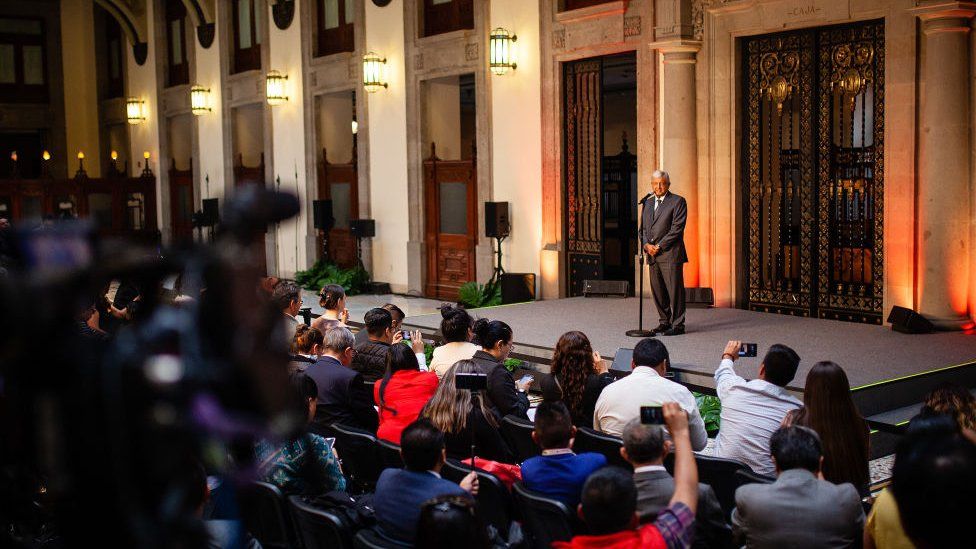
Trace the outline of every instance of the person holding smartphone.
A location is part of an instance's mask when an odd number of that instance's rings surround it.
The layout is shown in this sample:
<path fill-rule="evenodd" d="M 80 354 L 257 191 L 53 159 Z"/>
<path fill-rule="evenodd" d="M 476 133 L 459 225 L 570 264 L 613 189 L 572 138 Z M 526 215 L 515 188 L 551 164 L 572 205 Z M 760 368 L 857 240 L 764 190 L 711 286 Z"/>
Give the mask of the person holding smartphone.
<path fill-rule="evenodd" d="M 481 319 L 475 324 L 474 332 L 482 347 L 471 358 L 488 377 L 487 396 L 493 408 L 500 418 L 510 414 L 519 418 L 528 419 L 529 402 L 527 391 L 533 380 L 532 375 L 523 376 L 517 383 L 512 374 L 505 368 L 504 363 L 514 346 L 512 329 L 505 323 L 497 320 L 491 321 Z"/>

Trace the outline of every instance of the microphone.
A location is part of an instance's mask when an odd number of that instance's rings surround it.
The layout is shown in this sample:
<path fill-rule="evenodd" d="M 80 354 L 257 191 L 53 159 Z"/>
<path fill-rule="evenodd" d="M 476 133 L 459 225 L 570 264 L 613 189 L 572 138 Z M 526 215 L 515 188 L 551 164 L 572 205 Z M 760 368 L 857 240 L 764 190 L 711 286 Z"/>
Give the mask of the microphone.
<path fill-rule="evenodd" d="M 649 199 L 653 194 L 654 193 L 647 193 L 644 197 L 639 200 L 638 204 L 644 204 L 648 198 Z"/>

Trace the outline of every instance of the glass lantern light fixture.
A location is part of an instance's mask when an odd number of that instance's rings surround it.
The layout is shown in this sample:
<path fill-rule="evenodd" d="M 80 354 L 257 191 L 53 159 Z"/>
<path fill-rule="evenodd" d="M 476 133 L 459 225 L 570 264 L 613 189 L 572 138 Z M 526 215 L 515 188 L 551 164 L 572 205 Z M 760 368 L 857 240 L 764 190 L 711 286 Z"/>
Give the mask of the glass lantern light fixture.
<path fill-rule="evenodd" d="M 388 83 L 383 80 L 383 68 L 387 60 L 381 57 L 374 52 L 370 51 L 363 56 L 363 84 L 366 91 L 372 93 L 384 88 L 388 88 Z"/>
<path fill-rule="evenodd" d="M 144 101 L 131 97 L 126 99 L 126 117 L 129 124 L 137 125 L 143 122 L 146 118 L 144 110 Z"/>
<path fill-rule="evenodd" d="M 209 99 L 210 89 L 197 85 L 196 85 L 191 88 L 190 94 L 191 112 L 195 115 L 199 116 L 213 111 L 209 105 Z"/>
<path fill-rule="evenodd" d="M 273 106 L 280 105 L 288 101 L 288 97 L 285 91 L 287 76 L 276 70 L 270 70 L 266 77 L 266 97 L 268 104 Z"/>
<path fill-rule="evenodd" d="M 496 75 L 504 75 L 510 70 L 515 70 L 517 66 L 514 57 L 514 49 L 513 44 L 517 40 L 517 36 L 512 34 L 504 28 L 498 27 L 491 31 L 489 39 L 489 67 L 492 73 Z"/>

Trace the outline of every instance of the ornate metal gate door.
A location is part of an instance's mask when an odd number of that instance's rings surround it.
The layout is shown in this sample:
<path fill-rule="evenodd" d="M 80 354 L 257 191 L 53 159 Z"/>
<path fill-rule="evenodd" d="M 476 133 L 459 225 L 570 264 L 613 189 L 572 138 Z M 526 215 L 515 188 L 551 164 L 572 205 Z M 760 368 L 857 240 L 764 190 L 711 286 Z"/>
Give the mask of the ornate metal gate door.
<path fill-rule="evenodd" d="M 747 299 L 749 309 L 797 315 L 877 323 L 881 321 L 882 281 L 884 62 L 884 25 L 879 21 L 751 38 L 744 43 L 745 88 L 743 93 L 746 140 L 744 144 L 743 192 L 746 213 Z"/>
<path fill-rule="evenodd" d="M 599 58 L 566 63 L 564 76 L 565 96 L 565 173 L 567 208 L 566 220 L 567 262 L 569 270 L 568 287 L 570 296 L 582 295 L 582 282 L 587 279 L 602 280 L 601 229 L 601 174 L 602 144 L 601 92 L 602 62 Z"/>

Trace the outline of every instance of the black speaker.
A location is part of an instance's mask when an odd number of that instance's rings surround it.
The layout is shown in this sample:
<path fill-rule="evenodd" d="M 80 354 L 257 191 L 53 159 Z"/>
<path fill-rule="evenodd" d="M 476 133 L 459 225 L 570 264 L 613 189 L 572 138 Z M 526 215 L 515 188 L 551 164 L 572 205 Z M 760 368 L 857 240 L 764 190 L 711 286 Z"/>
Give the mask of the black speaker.
<path fill-rule="evenodd" d="M 485 214 L 486 236 L 494 238 L 503 238 L 509 236 L 511 229 L 509 213 L 509 202 L 485 202 Z"/>
<path fill-rule="evenodd" d="M 217 198 L 202 199 L 202 215 L 201 224 L 204 226 L 212 226 L 217 224 L 219 220 L 219 203 Z"/>
<path fill-rule="evenodd" d="M 584 280 L 583 285 L 583 297 L 604 296 L 610 296 L 624 298 L 629 295 L 629 281 L 605 280 Z"/>
<path fill-rule="evenodd" d="M 690 308 L 707 308 L 714 305 L 714 296 L 712 288 L 704 287 L 695 287 L 693 288 L 685 288 L 686 306 Z"/>
<path fill-rule="evenodd" d="M 349 224 L 350 234 L 355 238 L 371 238 L 375 236 L 375 221 L 371 219 L 358 219 L 356 220 L 350 220 Z"/>
<path fill-rule="evenodd" d="M 502 302 L 504 304 L 517 303 L 535 300 L 536 277 L 534 273 L 503 273 L 500 277 L 500 283 Z"/>
<path fill-rule="evenodd" d="M 334 227 L 335 221 L 332 208 L 332 200 L 313 200 L 313 228 L 325 231 L 329 231 Z"/>
<path fill-rule="evenodd" d="M 935 328 L 930 321 L 926 319 L 920 314 L 910 309 L 898 306 L 893 306 L 886 321 L 892 325 L 893 330 L 901 333 L 914 334 L 921 334 L 934 332 Z"/>

